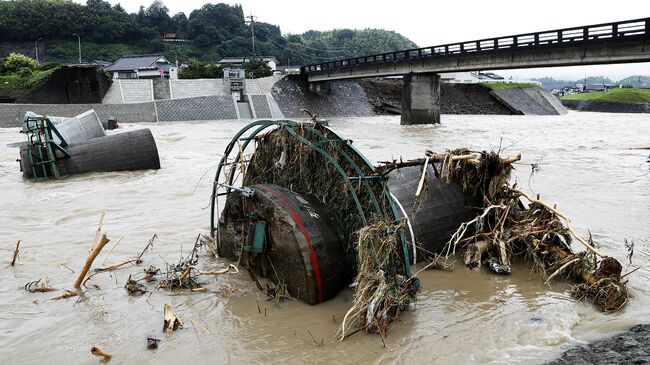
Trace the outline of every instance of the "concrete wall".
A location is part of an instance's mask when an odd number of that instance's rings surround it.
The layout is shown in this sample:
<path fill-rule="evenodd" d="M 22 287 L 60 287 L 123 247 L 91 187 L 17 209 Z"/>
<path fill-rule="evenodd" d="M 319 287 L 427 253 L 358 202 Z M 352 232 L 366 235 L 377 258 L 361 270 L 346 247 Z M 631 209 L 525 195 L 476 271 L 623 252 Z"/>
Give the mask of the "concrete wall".
<path fill-rule="evenodd" d="M 514 113 L 524 115 L 558 115 L 565 114 L 566 110 L 561 104 L 556 101 L 557 99 L 547 91 L 541 88 L 524 88 L 522 89 L 510 89 L 494 90 L 490 93 L 493 95 Z"/>
<path fill-rule="evenodd" d="M 102 121 L 108 120 L 111 117 L 116 117 L 120 123 L 139 122 L 156 122 L 156 115 L 153 103 L 139 103 L 137 104 L 116 105 L 102 104 L 0 104 L 0 127 L 21 127 L 25 112 L 30 111 L 38 114 L 68 117 L 73 117 L 82 113 L 90 109 L 94 109 Z"/>
<path fill-rule="evenodd" d="M 263 94 L 257 95 L 248 95 L 251 107 L 253 111 L 256 118 L 274 118 L 268 99 L 270 96 Z"/>
<path fill-rule="evenodd" d="M 231 96 L 206 96 L 202 97 L 168 100 L 162 100 L 155 103 L 157 108 L 158 118 L 159 122 L 180 121 L 214 120 L 229 119 L 237 119 L 238 117 L 234 100 Z"/>
<path fill-rule="evenodd" d="M 162 80 L 158 79 L 153 80 L 137 79 L 130 80 L 126 79 L 116 79 L 113 84 L 104 97 L 102 102 L 108 104 L 136 103 L 154 100 L 177 99 L 190 98 L 206 96 L 225 96 L 227 95 L 223 79 L 175 79 L 177 80 L 166 79 Z M 278 75 L 263 78 L 250 80 L 246 80 L 246 90 L 248 94 L 271 94 L 274 84 L 284 76 Z"/>
<path fill-rule="evenodd" d="M 323 118 L 340 117 L 364 117 L 376 115 L 363 89 L 354 81 L 336 81 L 331 83 L 329 92 L 325 95 L 316 95 L 308 90 L 308 85 L 298 76 L 290 75 L 275 83 L 272 92 L 272 96 L 284 116 L 290 118 L 305 118 L 307 115 L 299 109 L 306 109 Z"/>
<path fill-rule="evenodd" d="M 181 79 L 177 80 L 172 80 L 171 85 L 171 99 L 177 99 L 204 96 L 213 96 L 217 95 L 222 96 L 226 94 L 224 85 L 222 79 Z"/>
<path fill-rule="evenodd" d="M 150 101 L 154 101 L 153 90 L 153 85 L 152 80 L 117 80 L 121 89 L 124 101 L 128 103 L 138 103 Z"/>

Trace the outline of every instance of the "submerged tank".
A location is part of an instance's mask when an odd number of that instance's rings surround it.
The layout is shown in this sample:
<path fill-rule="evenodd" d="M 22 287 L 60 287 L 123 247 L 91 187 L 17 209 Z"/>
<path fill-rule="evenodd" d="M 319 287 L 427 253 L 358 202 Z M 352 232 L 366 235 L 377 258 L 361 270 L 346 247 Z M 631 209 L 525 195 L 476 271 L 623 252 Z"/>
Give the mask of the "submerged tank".
<path fill-rule="evenodd" d="M 258 121 L 247 126 L 235 136 L 227 148 L 216 173 L 212 197 L 212 233 L 217 243 L 219 254 L 274 282 L 291 296 L 310 304 L 317 304 L 332 298 L 353 280 L 357 273 L 356 243 L 358 230 L 380 219 L 397 222 L 407 218 L 409 228 L 401 235 L 400 252 L 396 253 L 395 275 L 410 277 L 410 265 L 419 257 L 440 251 L 458 225 L 472 217 L 474 201 L 465 195 L 458 184 L 449 184 L 437 174 L 440 169 L 428 163 L 423 192 L 416 200 L 415 194 L 422 172 L 422 165 L 396 168 L 387 172 L 374 166 L 352 145 L 352 141 L 342 138 L 327 126 L 317 123 L 299 123 L 291 121 Z M 222 211 L 218 199 L 224 196 L 225 200 Z"/>

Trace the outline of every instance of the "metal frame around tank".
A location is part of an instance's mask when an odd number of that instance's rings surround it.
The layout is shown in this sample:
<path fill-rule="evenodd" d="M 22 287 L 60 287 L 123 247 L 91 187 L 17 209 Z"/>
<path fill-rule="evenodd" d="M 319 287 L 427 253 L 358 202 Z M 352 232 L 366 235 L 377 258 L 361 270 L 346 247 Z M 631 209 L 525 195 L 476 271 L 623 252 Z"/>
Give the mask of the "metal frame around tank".
<path fill-rule="evenodd" d="M 362 169 L 340 145 L 344 144 L 349 146 L 354 154 L 359 158 L 370 171 L 374 172 L 375 168 L 364 155 L 353 146 L 351 141 L 342 138 L 327 126 L 322 126 L 331 133 L 334 139 L 328 137 L 314 127 L 313 122 L 298 122 L 290 120 L 259 120 L 249 124 L 240 130 L 231 140 L 227 146 L 217 168 L 212 188 L 211 203 L 211 236 L 216 239 L 219 224 L 215 225 L 215 216 L 219 216 L 218 196 L 227 195 L 232 191 L 235 174 L 233 173 L 226 177 L 227 181 L 219 183 L 220 178 L 225 166 L 235 165 L 241 162 L 242 155 L 250 143 L 261 133 L 268 128 L 274 127 L 284 129 L 292 136 L 326 158 L 334 167 L 348 185 L 353 199 L 363 225 L 369 224 L 357 191 L 351 180 L 358 179 L 368 194 L 375 212 L 380 218 L 385 217 L 375 194 L 366 180 L 381 178 L 377 175 L 366 176 Z M 318 146 L 327 144 L 333 146 L 358 176 L 350 177 L 339 163 L 326 151 Z M 388 203 L 395 221 L 400 219 L 401 215 L 397 209 L 388 189 L 384 188 L 382 194 Z M 401 238 L 405 263 L 405 274 L 410 277 L 409 255 L 404 236 L 402 232 Z M 321 139 L 314 143 L 296 132 L 295 128 L 302 128 Z M 236 145 L 240 146 L 232 162 L 228 163 L 231 154 Z M 223 186 L 226 191 L 220 193 L 219 188 Z M 251 130 L 253 130 L 250 134 L 245 134 Z"/>

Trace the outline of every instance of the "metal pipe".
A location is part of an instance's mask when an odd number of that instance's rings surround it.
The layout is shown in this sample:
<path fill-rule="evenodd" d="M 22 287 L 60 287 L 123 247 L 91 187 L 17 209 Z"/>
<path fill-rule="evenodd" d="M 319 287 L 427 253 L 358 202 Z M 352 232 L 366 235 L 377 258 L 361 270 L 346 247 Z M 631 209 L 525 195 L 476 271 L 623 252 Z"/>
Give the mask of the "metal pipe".
<path fill-rule="evenodd" d="M 37 46 L 38 41 L 42 39 L 43 38 L 38 38 L 35 42 L 35 54 L 36 62 L 39 63 L 40 63 L 39 61 L 38 48 L 38 44 Z"/>
<path fill-rule="evenodd" d="M 76 36 L 78 39 L 78 62 L 81 64 L 82 61 L 81 54 L 80 36 L 78 34 L 74 33 L 73 36 Z"/>

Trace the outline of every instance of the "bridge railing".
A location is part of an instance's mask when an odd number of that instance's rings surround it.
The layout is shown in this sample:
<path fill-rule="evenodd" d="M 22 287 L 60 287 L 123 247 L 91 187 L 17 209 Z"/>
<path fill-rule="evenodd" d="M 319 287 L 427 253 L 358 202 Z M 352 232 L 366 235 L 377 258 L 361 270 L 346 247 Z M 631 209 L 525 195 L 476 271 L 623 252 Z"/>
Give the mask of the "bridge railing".
<path fill-rule="evenodd" d="M 650 38 L 650 17 L 640 19 L 576 27 L 501 37 L 484 39 L 413 49 L 350 58 L 303 66 L 301 68 L 302 74 L 341 69 L 372 64 L 394 63 L 436 57 L 446 57 L 518 50 L 546 47 L 574 46 L 606 41 L 624 41 L 636 38 Z"/>

